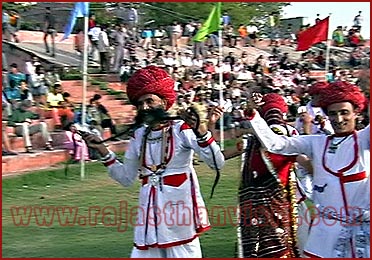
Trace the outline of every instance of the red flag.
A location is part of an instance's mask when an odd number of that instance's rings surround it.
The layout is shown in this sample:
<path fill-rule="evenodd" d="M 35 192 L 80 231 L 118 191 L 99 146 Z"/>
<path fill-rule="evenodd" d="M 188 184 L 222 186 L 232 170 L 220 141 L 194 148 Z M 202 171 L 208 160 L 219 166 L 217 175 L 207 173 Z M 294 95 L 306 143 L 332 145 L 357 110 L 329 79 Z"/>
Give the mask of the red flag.
<path fill-rule="evenodd" d="M 296 51 L 304 51 L 308 49 L 313 45 L 320 42 L 325 41 L 326 41 L 328 37 L 329 17 L 328 15 L 328 17 L 318 22 L 318 23 L 302 32 L 298 34 L 298 43 Z"/>

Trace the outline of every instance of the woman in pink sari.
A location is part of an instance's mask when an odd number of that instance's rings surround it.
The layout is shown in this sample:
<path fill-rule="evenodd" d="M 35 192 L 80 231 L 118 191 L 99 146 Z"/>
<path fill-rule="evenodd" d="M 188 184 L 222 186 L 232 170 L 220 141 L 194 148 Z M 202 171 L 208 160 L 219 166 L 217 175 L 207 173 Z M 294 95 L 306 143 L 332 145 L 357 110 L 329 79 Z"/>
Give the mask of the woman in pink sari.
<path fill-rule="evenodd" d="M 89 155 L 88 148 L 85 142 L 77 132 L 77 128 L 74 124 L 70 123 L 68 127 L 69 131 L 65 131 L 66 139 L 64 142 L 64 148 L 70 151 L 68 152 L 72 155 L 71 156 L 74 161 L 80 161 L 83 154 L 85 161 L 89 161 L 90 160 Z"/>

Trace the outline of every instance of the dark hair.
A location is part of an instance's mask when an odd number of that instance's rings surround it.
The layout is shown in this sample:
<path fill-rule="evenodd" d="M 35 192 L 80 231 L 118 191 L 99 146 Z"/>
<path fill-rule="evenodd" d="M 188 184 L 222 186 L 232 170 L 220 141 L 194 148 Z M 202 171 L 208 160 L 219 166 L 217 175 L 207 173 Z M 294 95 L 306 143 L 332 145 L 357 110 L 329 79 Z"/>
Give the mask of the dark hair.
<path fill-rule="evenodd" d="M 95 94 L 93 97 L 94 100 L 98 100 L 101 99 L 102 96 L 99 94 Z"/>
<path fill-rule="evenodd" d="M 18 65 L 15 63 L 13 63 L 9 66 L 13 68 L 18 68 Z"/>
<path fill-rule="evenodd" d="M 75 125 L 74 124 L 74 122 L 70 122 L 66 124 L 64 128 L 64 130 L 69 131 L 71 126 Z"/>

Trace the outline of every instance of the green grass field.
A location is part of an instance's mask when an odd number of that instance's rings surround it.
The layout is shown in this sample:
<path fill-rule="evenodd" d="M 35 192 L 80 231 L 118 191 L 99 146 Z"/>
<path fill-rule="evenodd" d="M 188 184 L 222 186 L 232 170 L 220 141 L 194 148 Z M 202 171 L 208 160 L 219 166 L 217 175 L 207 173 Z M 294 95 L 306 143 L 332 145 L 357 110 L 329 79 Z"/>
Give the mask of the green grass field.
<path fill-rule="evenodd" d="M 1 255 L 5 258 L 22 258 L 47 257 L 60 258 L 83 257 L 125 258 L 129 257 L 133 243 L 133 230 L 126 217 L 122 221 L 120 217 L 114 218 L 112 212 L 126 212 L 120 209 L 120 203 L 127 202 L 129 208 L 136 206 L 139 187 L 139 182 L 129 188 L 125 188 L 118 184 L 108 177 L 105 167 L 98 162 L 86 164 L 86 176 L 85 180 L 80 180 L 80 165 L 71 165 L 66 177 L 63 169 L 44 171 L 19 176 L 2 180 L 2 244 L 3 250 Z M 234 258 L 236 238 L 235 217 L 227 208 L 236 206 L 239 177 L 239 159 L 235 158 L 227 161 L 221 173 L 221 178 L 213 198 L 209 200 L 209 196 L 214 179 L 215 172 L 202 163 L 196 167 L 200 183 L 212 224 L 212 229 L 201 236 L 201 241 L 204 257 L 213 258 Z M 44 206 L 43 213 L 47 213 L 46 208 L 54 209 L 58 207 L 75 207 L 69 223 L 59 221 L 57 211 L 50 210 L 49 217 L 45 217 L 43 224 L 41 217 L 35 218 L 39 211 Z M 95 212 L 100 212 L 98 219 L 94 221 Z M 26 207 L 18 211 L 17 217 L 17 207 Z M 73 221 L 76 212 L 78 217 Z M 20 217 L 23 213 L 22 224 Z"/>

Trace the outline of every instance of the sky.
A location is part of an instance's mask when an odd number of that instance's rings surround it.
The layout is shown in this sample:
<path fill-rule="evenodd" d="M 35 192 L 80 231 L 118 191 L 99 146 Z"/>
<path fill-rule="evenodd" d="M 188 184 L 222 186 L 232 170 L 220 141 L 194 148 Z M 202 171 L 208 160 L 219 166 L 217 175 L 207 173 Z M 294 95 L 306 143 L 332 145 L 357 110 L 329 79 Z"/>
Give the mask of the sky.
<path fill-rule="evenodd" d="M 358 14 L 358 11 L 362 11 L 362 15 L 363 19 L 361 31 L 362 36 L 366 39 L 370 38 L 370 2 L 291 2 L 290 6 L 285 7 L 282 14 L 283 18 L 298 17 L 306 17 L 305 24 L 309 23 L 313 25 L 317 14 L 320 14 L 320 18 L 322 19 L 326 17 L 331 13 L 329 28 L 329 39 L 332 32 L 338 26 L 348 26 L 349 29 L 353 25 L 353 21 L 354 17 Z"/>

